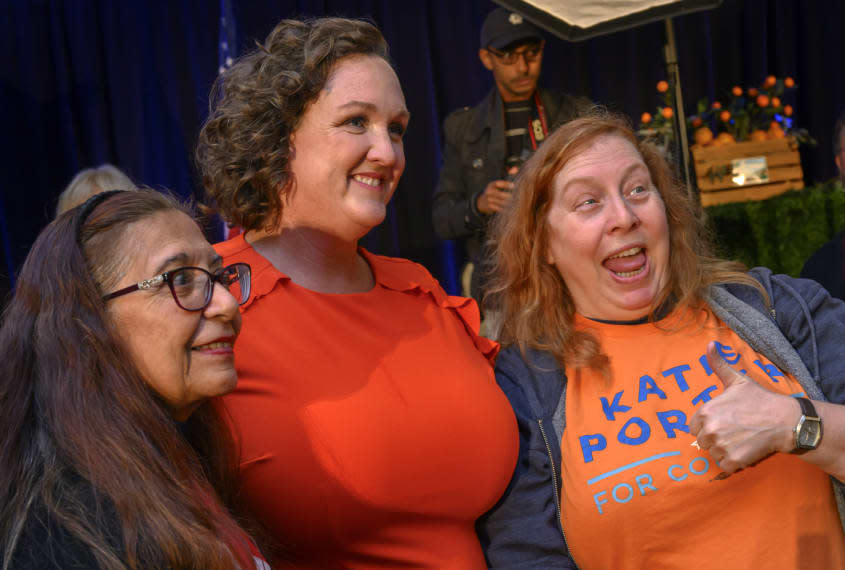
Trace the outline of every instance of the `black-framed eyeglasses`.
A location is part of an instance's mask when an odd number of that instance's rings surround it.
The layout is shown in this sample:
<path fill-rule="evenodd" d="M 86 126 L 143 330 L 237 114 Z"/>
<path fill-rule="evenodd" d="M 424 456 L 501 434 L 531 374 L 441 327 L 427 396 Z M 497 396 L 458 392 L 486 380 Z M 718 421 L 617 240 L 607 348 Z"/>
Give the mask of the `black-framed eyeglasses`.
<path fill-rule="evenodd" d="M 533 62 L 539 59 L 542 54 L 544 46 L 544 41 L 539 43 L 529 44 L 512 50 L 502 51 L 496 49 L 488 46 L 486 49 L 499 59 L 502 64 L 511 65 L 517 62 L 523 56 L 528 63 Z"/>
<path fill-rule="evenodd" d="M 167 283 L 174 299 L 179 307 L 188 311 L 200 311 L 205 309 L 211 302 L 213 296 L 214 282 L 220 283 L 229 291 L 240 305 L 244 304 L 249 298 L 251 286 L 251 267 L 245 263 L 235 263 L 222 268 L 212 273 L 202 268 L 189 266 L 177 268 L 103 296 L 105 301 L 139 290 L 147 290 Z"/>

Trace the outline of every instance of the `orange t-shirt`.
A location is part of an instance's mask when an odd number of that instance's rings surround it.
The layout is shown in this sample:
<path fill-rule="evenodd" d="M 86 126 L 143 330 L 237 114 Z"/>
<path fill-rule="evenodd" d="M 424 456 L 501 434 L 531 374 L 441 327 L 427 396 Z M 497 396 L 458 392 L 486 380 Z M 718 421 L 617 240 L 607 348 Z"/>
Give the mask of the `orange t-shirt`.
<path fill-rule="evenodd" d="M 576 325 L 597 335 L 611 360 L 611 381 L 590 370 L 567 370 L 566 426 L 562 444 L 562 519 L 568 545 L 574 559 L 582 569 L 687 569 L 696 568 L 749 569 L 845 568 L 845 541 L 828 474 L 794 455 L 776 454 L 721 481 L 713 478 L 721 471 L 708 454 L 693 447 L 688 423 L 699 406 L 722 392 L 722 384 L 709 367 L 705 354 L 708 342 L 716 339 L 721 354 L 736 369 L 741 370 L 767 389 L 790 396 L 803 393 L 800 385 L 755 351 L 717 318 L 703 311 L 695 313 L 699 326 L 691 325 L 672 333 L 648 323 L 635 325 L 603 324 L 578 317 Z M 675 314 L 660 324 L 667 327 Z"/>
<path fill-rule="evenodd" d="M 495 504 L 512 476 L 518 449 L 517 423 L 506 398 L 496 384 L 491 365 L 499 345 L 477 335 L 479 315 L 473 300 L 448 296 L 424 268 L 410 261 L 383 257 L 359 250 L 373 270 L 377 286 L 362 294 L 321 294 L 296 285 L 239 237 L 215 246 L 227 263 L 248 262 L 252 269 L 252 297 L 243 308 L 243 328 L 234 350 L 239 379 L 236 391 L 223 398 L 234 419 L 242 447 L 242 480 L 246 501 L 298 567 L 329 568 L 394 568 L 398 567 L 485 568 L 484 558 L 474 528 L 475 519 Z"/>

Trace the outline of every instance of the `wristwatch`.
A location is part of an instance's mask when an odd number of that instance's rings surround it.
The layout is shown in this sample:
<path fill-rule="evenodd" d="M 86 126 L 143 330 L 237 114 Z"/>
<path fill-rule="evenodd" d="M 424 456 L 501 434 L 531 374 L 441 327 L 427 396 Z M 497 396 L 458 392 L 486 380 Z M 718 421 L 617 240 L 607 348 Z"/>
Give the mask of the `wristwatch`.
<path fill-rule="evenodd" d="M 794 429 L 795 448 L 791 453 L 798 454 L 802 454 L 806 452 L 817 448 L 821 441 L 823 433 L 821 419 L 818 415 L 812 403 L 809 399 L 802 397 L 796 398 L 800 406 L 802 415 Z"/>

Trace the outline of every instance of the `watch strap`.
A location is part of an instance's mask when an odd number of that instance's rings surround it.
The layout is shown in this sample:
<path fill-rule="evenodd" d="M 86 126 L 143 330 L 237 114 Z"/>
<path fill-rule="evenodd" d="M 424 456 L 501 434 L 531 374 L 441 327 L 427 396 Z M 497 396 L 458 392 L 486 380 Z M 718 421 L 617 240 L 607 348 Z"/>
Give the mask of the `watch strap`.
<path fill-rule="evenodd" d="M 805 447 L 800 445 L 800 428 L 809 421 L 817 422 L 819 425 L 819 433 L 821 436 L 821 420 L 811 400 L 805 397 L 796 397 L 801 409 L 802 417 L 794 428 L 795 444 L 795 449 L 790 453 L 797 454 L 803 454 L 817 447 Z"/>
<path fill-rule="evenodd" d="M 802 414 L 807 417 L 818 418 L 818 415 L 813 404 L 808 398 L 804 397 L 797 397 L 796 399 L 800 405 Z"/>

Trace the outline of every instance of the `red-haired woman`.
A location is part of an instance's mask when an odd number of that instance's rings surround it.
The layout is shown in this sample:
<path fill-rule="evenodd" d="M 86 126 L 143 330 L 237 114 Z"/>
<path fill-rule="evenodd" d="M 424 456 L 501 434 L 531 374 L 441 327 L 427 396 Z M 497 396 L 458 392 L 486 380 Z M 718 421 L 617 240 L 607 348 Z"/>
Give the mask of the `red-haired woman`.
<path fill-rule="evenodd" d="M 748 273 L 737 263 L 716 258 L 684 188 L 677 183 L 665 158 L 654 147 L 639 141 L 624 118 L 597 112 L 563 125 L 523 167 L 511 207 L 497 221 L 495 290 L 503 310 L 502 340 L 506 345 L 496 364 L 497 379 L 510 399 L 520 424 L 520 461 L 503 499 L 479 524 L 490 567 L 613 569 L 666 568 L 845 568 L 845 486 L 845 359 L 841 358 L 845 329 L 845 306 L 815 283 L 756 268 Z"/>
<path fill-rule="evenodd" d="M 0 330 L 0 409 L 0 566 L 4 569 L 37 568 L 200 568 L 243 569 L 267 566 L 227 509 L 233 464 L 230 437 L 208 399 L 232 390 L 236 382 L 232 350 L 242 324 L 237 308 L 250 294 L 250 267 L 240 264 L 224 266 L 195 223 L 176 202 L 156 191 L 105 192 L 60 216 L 39 235 L 26 260 Z"/>

